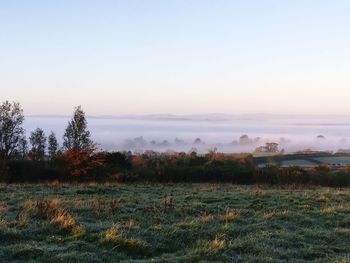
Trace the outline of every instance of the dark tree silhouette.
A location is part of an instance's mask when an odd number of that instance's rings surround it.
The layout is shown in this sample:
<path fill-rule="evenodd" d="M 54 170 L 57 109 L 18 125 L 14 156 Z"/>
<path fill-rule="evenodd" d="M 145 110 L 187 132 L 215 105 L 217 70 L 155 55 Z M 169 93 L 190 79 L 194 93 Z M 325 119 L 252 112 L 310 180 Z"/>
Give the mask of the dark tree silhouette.
<path fill-rule="evenodd" d="M 4 180 L 5 175 L 6 177 L 8 167 L 7 166 L 4 155 L 2 155 L 4 154 L 0 152 L 0 180 Z"/>
<path fill-rule="evenodd" d="M 18 150 L 17 153 L 20 158 L 25 159 L 27 157 L 28 153 L 28 143 L 26 137 L 22 137 L 19 142 Z"/>
<path fill-rule="evenodd" d="M 43 130 L 39 128 L 36 129 L 36 130 L 32 132 L 30 137 L 29 140 L 30 142 L 32 147 L 30 151 L 30 155 L 33 160 L 40 161 L 44 160 L 45 154 L 46 143 L 47 139 Z"/>
<path fill-rule="evenodd" d="M 19 103 L 15 102 L 11 103 L 7 101 L 0 105 L 0 151 L 3 158 L 7 159 L 15 156 L 18 150 L 19 145 L 21 140 L 24 136 L 24 130 L 22 126 L 24 119 L 23 111 Z"/>
<path fill-rule="evenodd" d="M 84 112 L 80 106 L 75 108 L 73 117 L 71 121 L 69 121 L 68 125 L 65 132 L 64 137 L 63 136 L 64 141 L 63 145 L 66 150 L 80 151 L 89 149 L 93 147 L 93 144 L 90 138 L 90 133 L 87 128 L 87 123 Z"/>
<path fill-rule="evenodd" d="M 51 132 L 48 138 L 48 153 L 50 160 L 55 160 L 57 158 L 58 154 L 58 142 L 55 133 L 51 131 Z"/>

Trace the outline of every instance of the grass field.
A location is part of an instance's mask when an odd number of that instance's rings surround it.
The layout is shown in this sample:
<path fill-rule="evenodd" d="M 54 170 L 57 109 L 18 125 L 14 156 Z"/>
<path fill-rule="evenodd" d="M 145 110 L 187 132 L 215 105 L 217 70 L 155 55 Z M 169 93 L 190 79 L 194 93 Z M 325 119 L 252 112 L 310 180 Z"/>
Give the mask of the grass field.
<path fill-rule="evenodd" d="M 329 164 L 333 164 L 348 165 L 350 164 L 350 157 L 319 157 L 314 159 L 323 163 Z"/>
<path fill-rule="evenodd" d="M 314 163 L 307 160 L 299 159 L 295 159 L 297 160 L 286 160 L 281 162 L 280 167 L 285 167 L 283 168 L 295 166 L 302 167 L 317 167 L 317 164 Z"/>
<path fill-rule="evenodd" d="M 147 185 L 58 185 L 0 185 L 0 262 L 16 261 L 49 262 L 249 262 L 350 262 L 350 191 L 324 188 L 304 189 L 281 189 L 265 187 L 203 184 Z"/>

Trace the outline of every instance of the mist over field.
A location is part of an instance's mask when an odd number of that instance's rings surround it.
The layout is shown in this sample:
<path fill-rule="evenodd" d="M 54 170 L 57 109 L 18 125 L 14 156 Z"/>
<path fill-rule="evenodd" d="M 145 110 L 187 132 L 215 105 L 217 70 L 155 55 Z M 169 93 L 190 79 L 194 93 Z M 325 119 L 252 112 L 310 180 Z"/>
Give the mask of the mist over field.
<path fill-rule="evenodd" d="M 111 117 L 88 117 L 88 125 L 94 139 L 102 150 L 119 151 L 129 150 L 142 152 L 147 150 L 164 151 L 189 151 L 195 148 L 199 153 L 204 153 L 215 148 L 221 152 L 253 152 L 255 148 L 262 145 L 266 142 L 279 142 L 279 150 L 283 149 L 288 153 L 307 149 L 318 150 L 336 151 L 340 149 L 350 149 L 350 118 L 343 116 L 297 116 L 259 115 L 242 115 L 212 114 L 210 115 L 188 115 L 184 116 L 166 115 L 158 115 Z M 36 116 L 27 116 L 24 124 L 27 134 L 39 126 L 48 134 L 51 130 L 55 132 L 61 144 L 63 133 L 70 117 Z M 248 138 L 239 138 L 245 134 Z"/>

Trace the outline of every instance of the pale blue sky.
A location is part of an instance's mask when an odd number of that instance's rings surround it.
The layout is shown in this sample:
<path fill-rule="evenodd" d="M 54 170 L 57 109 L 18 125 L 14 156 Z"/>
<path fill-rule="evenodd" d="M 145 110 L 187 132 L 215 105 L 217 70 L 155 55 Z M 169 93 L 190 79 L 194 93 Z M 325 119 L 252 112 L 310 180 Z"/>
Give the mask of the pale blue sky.
<path fill-rule="evenodd" d="M 259 0 L 225 1 L 217 0 L 103 1 L 73 1 L 38 1 L 0 0 L 0 102 L 7 99 L 21 102 L 27 114 L 70 114 L 73 106 L 81 104 L 89 114 L 139 114 L 162 113 L 186 114 L 203 113 L 275 113 L 346 114 L 350 112 L 350 1 L 308 0 Z"/>

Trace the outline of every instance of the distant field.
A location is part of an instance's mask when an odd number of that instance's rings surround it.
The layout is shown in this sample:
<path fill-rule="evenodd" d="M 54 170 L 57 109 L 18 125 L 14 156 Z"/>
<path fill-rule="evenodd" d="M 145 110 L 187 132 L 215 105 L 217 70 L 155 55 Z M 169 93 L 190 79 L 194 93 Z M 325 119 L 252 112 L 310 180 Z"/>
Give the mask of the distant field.
<path fill-rule="evenodd" d="M 337 164 L 346 165 L 350 165 L 350 157 L 317 157 L 319 158 L 314 158 L 314 159 L 323 163 L 330 164 Z"/>
<path fill-rule="evenodd" d="M 269 160 L 269 163 L 266 162 L 260 163 L 257 165 L 259 168 L 263 168 L 267 166 L 268 165 L 273 165 L 284 168 L 293 166 L 306 167 L 316 167 L 320 165 L 320 164 L 335 165 L 343 166 L 350 165 L 350 156 L 314 156 L 310 155 L 305 157 L 306 156 L 301 156 L 295 155 L 289 155 L 284 156 L 284 160 L 282 155 L 282 159 L 276 159 L 274 160 L 273 158 Z M 290 160 L 285 157 L 291 158 L 289 157 L 295 157 L 295 159 Z M 256 158 L 260 157 L 264 157 L 262 156 L 255 156 Z"/>
<path fill-rule="evenodd" d="M 281 154 L 279 153 L 269 153 L 267 152 L 255 153 L 256 152 L 252 153 L 252 156 L 256 158 L 257 157 L 269 157 L 278 156 Z"/>
<path fill-rule="evenodd" d="M 318 165 L 314 163 L 306 160 L 301 159 L 297 159 L 295 160 L 286 160 L 281 162 L 280 166 L 283 167 L 297 166 L 302 167 L 311 167 L 316 166 Z"/>
<path fill-rule="evenodd" d="M 54 186 L 31 185 L 0 185 L 0 262 L 18 261 L 63 262 L 251 262 L 350 262 L 350 191 L 324 188 L 304 189 L 283 189 L 246 186 L 199 184 L 151 185 L 82 185 L 76 186 L 59 184 Z M 166 198 L 168 205 L 164 206 L 164 196 L 172 196 L 173 207 L 171 207 L 171 198 Z"/>

